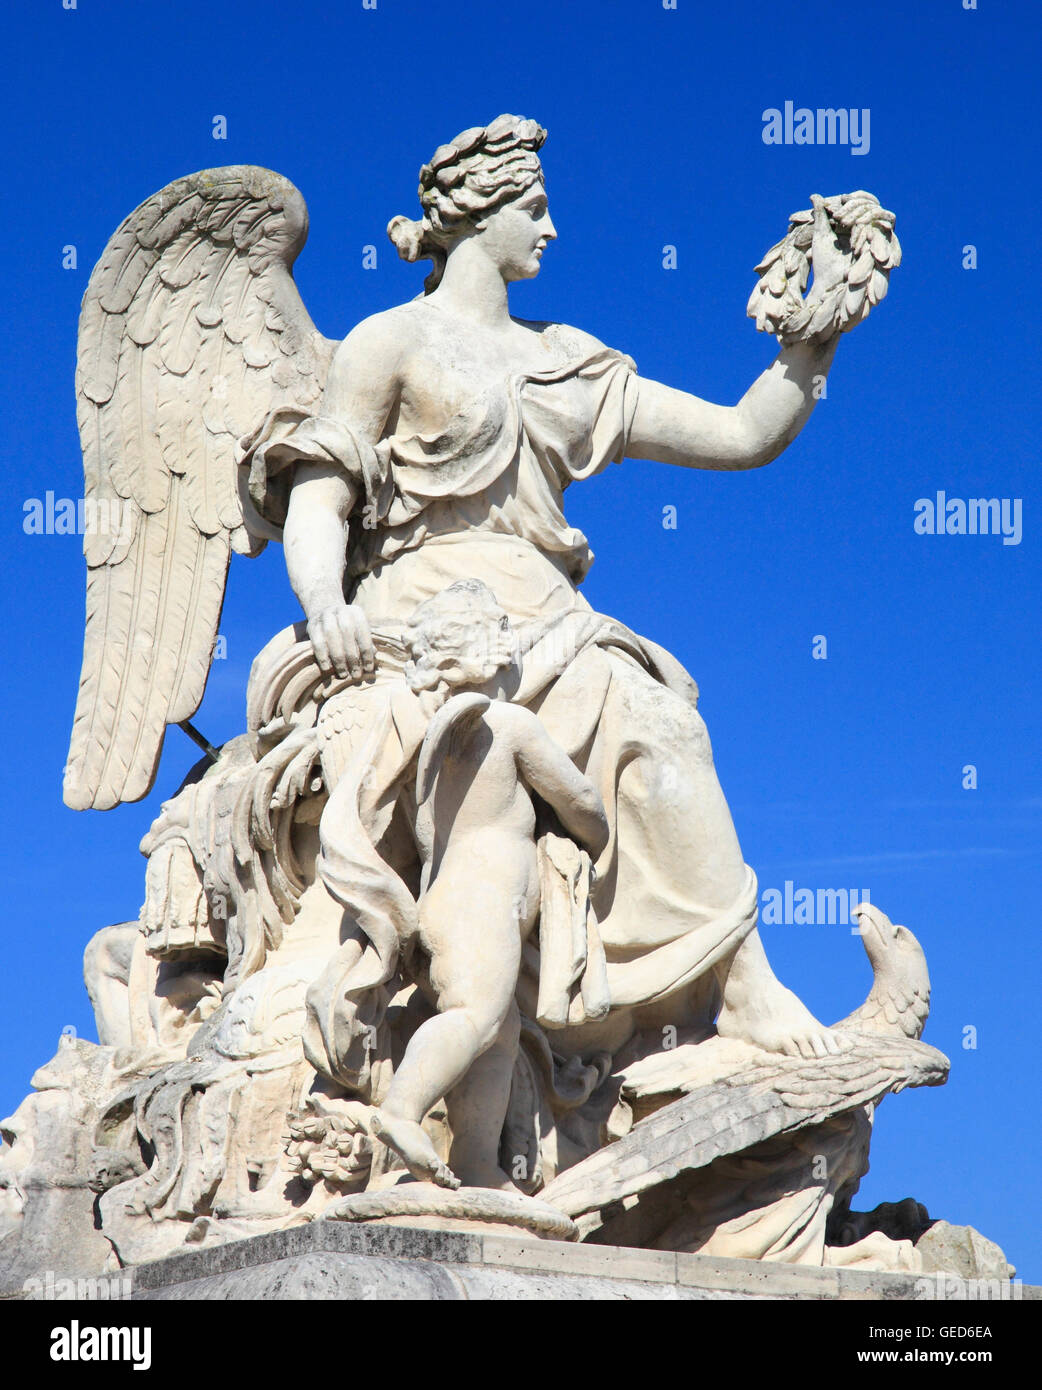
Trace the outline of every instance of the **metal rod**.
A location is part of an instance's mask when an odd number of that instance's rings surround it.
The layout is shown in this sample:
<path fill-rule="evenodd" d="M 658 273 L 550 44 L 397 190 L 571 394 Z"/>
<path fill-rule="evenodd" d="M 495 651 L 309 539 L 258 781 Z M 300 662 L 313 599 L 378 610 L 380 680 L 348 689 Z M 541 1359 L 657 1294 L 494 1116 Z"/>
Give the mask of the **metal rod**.
<path fill-rule="evenodd" d="M 187 735 L 215 764 L 218 760 L 219 752 L 188 720 L 181 720 L 178 725 Z"/>

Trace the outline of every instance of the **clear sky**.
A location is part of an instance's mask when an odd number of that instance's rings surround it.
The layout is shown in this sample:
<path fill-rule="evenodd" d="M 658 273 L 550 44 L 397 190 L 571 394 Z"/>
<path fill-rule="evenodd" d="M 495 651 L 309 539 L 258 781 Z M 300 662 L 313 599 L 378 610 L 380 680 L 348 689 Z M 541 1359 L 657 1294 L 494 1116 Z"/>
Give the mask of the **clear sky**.
<path fill-rule="evenodd" d="M 330 337 L 419 291 L 424 269 L 400 263 L 382 229 L 394 213 L 416 214 L 416 170 L 440 142 L 505 110 L 535 117 L 551 131 L 543 158 L 558 235 L 537 281 L 516 288 L 515 313 L 573 323 L 634 356 L 643 374 L 731 405 L 770 362 L 775 346 L 744 317 L 756 263 L 810 196 L 867 188 L 895 213 L 906 256 L 885 303 L 841 345 L 825 398 L 801 438 L 768 469 L 730 476 L 631 461 L 569 492 L 569 514 L 598 552 L 585 592 L 593 605 L 670 648 L 698 679 L 723 785 L 760 888 L 858 889 L 916 932 L 928 953 L 935 996 L 926 1038 L 953 1059 L 949 1085 L 887 1099 L 877 1117 L 872 1166 L 856 1206 L 915 1196 L 937 1217 L 973 1225 L 1001 1243 L 1025 1280 L 1042 1283 L 1038 1143 L 1040 839 L 1038 365 L 1038 58 L 1042 16 L 1036 0 L 915 0 L 702 3 L 696 0 L 532 0 L 522 6 L 474 0 L 294 0 L 177 0 L 177 4 L 42 0 L 8 13 L 4 111 L 6 332 L 3 336 L 4 503 L 5 950 L 0 961 L 0 1115 L 12 1111 L 67 1024 L 94 1036 L 81 974 L 82 947 L 101 925 L 136 917 L 144 891 L 139 838 L 196 756 L 174 728 L 150 799 L 109 813 L 71 813 L 61 805 L 61 778 L 80 664 L 84 568 L 77 536 L 24 533 L 24 503 L 83 492 L 73 395 L 76 317 L 91 268 L 121 218 L 170 179 L 210 165 L 257 162 L 289 175 L 309 202 L 312 231 L 297 277 L 316 323 Z M 300 616 L 275 545 L 257 561 L 235 559 L 222 626 L 228 656 L 216 664 L 197 723 L 214 743 L 241 731 L 250 659 L 275 631 Z M 870 978 L 860 943 L 845 925 L 764 925 L 775 969 L 822 1018 L 840 1018 L 864 997 Z M 786 104 L 870 111 L 865 154 L 843 145 L 765 145 L 763 112 Z M 915 503 L 937 495 L 1020 500 L 1022 537 L 916 534 Z M 362 268 L 367 244 L 379 247 L 376 269 Z M 227 140 L 212 138 L 216 115 L 227 118 Z"/>

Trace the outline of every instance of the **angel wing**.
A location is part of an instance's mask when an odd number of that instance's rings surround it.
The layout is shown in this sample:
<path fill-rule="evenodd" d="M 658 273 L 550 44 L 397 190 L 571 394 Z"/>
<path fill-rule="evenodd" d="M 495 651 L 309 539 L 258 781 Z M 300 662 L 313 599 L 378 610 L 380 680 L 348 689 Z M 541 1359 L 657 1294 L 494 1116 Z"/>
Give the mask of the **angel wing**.
<path fill-rule="evenodd" d="M 295 186 L 272 171 L 250 165 L 200 171 L 170 184 L 137 208 L 115 232 L 89 281 L 80 316 L 76 386 L 85 475 L 85 513 L 100 523 L 86 528 L 87 596 L 83 664 L 64 788 L 65 803 L 75 809 L 106 808 L 145 796 L 152 787 L 167 724 L 190 718 L 202 700 L 221 611 L 231 551 L 256 555 L 270 534 L 249 501 L 240 467 L 239 439 L 280 406 L 308 408 L 320 395 L 335 344 L 318 333 L 301 300 L 290 269 L 307 236 L 307 208 Z"/>

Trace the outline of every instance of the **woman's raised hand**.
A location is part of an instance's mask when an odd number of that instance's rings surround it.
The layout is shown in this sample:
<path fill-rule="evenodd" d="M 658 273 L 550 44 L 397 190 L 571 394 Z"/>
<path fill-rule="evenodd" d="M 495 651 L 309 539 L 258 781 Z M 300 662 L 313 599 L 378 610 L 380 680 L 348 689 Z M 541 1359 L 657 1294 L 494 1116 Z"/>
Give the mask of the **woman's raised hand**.
<path fill-rule="evenodd" d="M 849 257 L 840 249 L 835 230 L 829 217 L 825 199 L 816 194 L 811 197 L 814 215 L 811 261 L 814 279 L 808 302 L 820 302 L 824 295 L 844 281 L 850 264 Z"/>

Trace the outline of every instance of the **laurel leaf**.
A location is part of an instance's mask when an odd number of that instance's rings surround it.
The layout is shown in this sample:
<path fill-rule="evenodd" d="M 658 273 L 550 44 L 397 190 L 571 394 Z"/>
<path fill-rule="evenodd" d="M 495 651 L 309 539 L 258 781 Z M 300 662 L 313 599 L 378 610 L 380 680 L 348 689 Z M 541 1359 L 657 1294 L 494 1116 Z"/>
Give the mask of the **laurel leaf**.
<path fill-rule="evenodd" d="M 846 294 L 844 304 L 844 311 L 848 317 L 853 317 L 859 313 L 865 300 L 867 292 L 867 286 L 849 288 Z"/>
<path fill-rule="evenodd" d="M 783 240 L 770 249 L 759 264 L 754 268 L 754 272 L 761 276 L 766 273 L 774 263 L 781 258 L 786 249 L 787 242 Z"/>
<path fill-rule="evenodd" d="M 870 246 L 872 255 L 877 262 L 884 265 L 889 263 L 890 255 L 890 244 L 886 234 L 877 227 L 873 227 L 869 235 Z"/>
<path fill-rule="evenodd" d="M 886 296 L 888 289 L 888 275 L 880 270 L 873 270 L 868 290 L 868 298 L 873 305 L 877 304 Z"/>
<path fill-rule="evenodd" d="M 854 286 L 858 286 L 866 282 L 876 269 L 876 263 L 871 253 L 866 251 L 861 253 L 851 266 L 847 277 L 850 284 Z"/>

